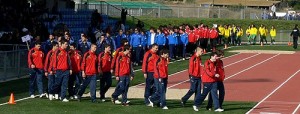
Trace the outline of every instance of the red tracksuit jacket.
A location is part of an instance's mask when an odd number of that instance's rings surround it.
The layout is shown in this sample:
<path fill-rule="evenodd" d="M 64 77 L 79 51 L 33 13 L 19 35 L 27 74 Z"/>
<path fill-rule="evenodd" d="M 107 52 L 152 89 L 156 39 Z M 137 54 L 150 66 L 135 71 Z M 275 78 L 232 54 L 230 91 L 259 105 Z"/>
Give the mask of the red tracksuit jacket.
<path fill-rule="evenodd" d="M 216 71 L 220 76 L 218 79 L 217 77 L 217 81 L 223 82 L 225 78 L 225 73 L 223 63 L 223 61 L 218 59 L 217 61 L 216 59 Z"/>
<path fill-rule="evenodd" d="M 194 28 L 194 32 L 196 41 L 200 38 L 201 38 L 201 33 L 200 35 L 201 31 L 201 30 L 197 28 Z"/>
<path fill-rule="evenodd" d="M 215 73 L 216 75 L 216 68 L 215 63 L 208 59 L 205 63 L 204 68 L 202 75 L 202 82 L 216 82 Z"/>
<path fill-rule="evenodd" d="M 113 57 L 111 67 L 112 70 L 115 70 L 116 64 L 116 59 L 118 58 L 119 54 L 119 53 L 123 51 L 123 45 L 121 48 L 120 46 L 117 50 L 116 48 L 115 55 Z"/>
<path fill-rule="evenodd" d="M 98 71 L 101 72 L 110 72 L 111 68 L 112 61 L 112 57 L 111 57 L 110 53 L 105 53 L 103 52 L 99 54 L 98 59 Z"/>
<path fill-rule="evenodd" d="M 202 64 L 201 62 L 201 58 L 196 56 L 195 54 L 190 58 L 189 63 L 189 75 L 191 75 L 198 78 L 201 78 L 201 74 L 203 69 L 201 65 Z"/>
<path fill-rule="evenodd" d="M 86 76 L 91 76 L 97 74 L 97 65 L 98 67 L 97 62 L 98 64 L 97 59 L 97 55 L 93 52 L 89 51 L 85 53 L 82 61 L 81 70 L 85 72 Z"/>
<path fill-rule="evenodd" d="M 157 58 L 155 62 L 154 77 L 157 78 L 168 78 L 168 63 L 167 59 L 161 58 L 162 57 L 158 58 Z"/>
<path fill-rule="evenodd" d="M 129 76 L 131 73 L 131 60 L 129 56 L 124 54 L 122 51 L 120 54 L 119 52 L 119 55 L 116 61 L 116 65 L 115 76 Z"/>
<path fill-rule="evenodd" d="M 152 52 L 152 50 L 148 50 L 150 51 L 147 51 L 144 55 L 143 61 L 142 68 L 143 73 L 154 72 L 154 64 L 155 64 L 154 62 L 158 56 L 156 53 Z"/>
<path fill-rule="evenodd" d="M 54 53 L 53 66 L 53 71 L 60 70 L 66 71 L 67 70 L 72 70 L 72 67 L 70 57 L 67 51 L 63 49 L 59 49 Z"/>
<path fill-rule="evenodd" d="M 52 67 L 53 63 L 54 55 L 55 51 L 51 50 L 50 50 L 47 55 L 45 60 L 44 71 L 47 72 L 53 71 Z"/>
<path fill-rule="evenodd" d="M 204 27 L 202 34 L 204 39 L 205 38 L 209 38 L 209 29 L 205 28 Z"/>
<path fill-rule="evenodd" d="M 74 51 L 69 51 L 70 59 L 71 59 L 72 71 L 75 73 L 80 73 L 81 70 L 80 65 L 82 60 L 82 56 L 80 52 L 81 51 L 76 50 Z"/>
<path fill-rule="evenodd" d="M 210 33 L 209 36 L 210 34 L 209 38 L 214 39 L 216 39 L 218 36 L 218 31 L 216 29 L 212 29 L 211 31 L 210 29 Z"/>
<path fill-rule="evenodd" d="M 191 43 L 195 43 L 196 41 L 195 33 L 192 31 L 190 32 L 188 32 L 188 41 Z"/>
<path fill-rule="evenodd" d="M 32 48 L 28 53 L 28 67 L 31 68 L 31 65 L 35 65 L 35 68 L 40 69 L 44 69 L 44 63 L 43 65 L 44 61 L 43 62 L 44 58 L 44 54 L 41 50 L 36 48 Z"/>

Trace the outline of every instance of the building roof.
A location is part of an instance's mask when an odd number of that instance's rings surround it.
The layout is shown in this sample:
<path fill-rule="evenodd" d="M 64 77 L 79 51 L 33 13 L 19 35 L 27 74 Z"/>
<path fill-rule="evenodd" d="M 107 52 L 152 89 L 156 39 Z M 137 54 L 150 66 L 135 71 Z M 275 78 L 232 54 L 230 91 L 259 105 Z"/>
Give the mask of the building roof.
<path fill-rule="evenodd" d="M 250 6 L 262 6 L 260 7 L 266 6 L 264 7 L 268 6 L 272 6 L 273 4 L 277 4 L 281 2 L 279 1 L 263 0 L 196 0 L 196 3 L 205 5 L 204 4 L 208 5 L 206 4 L 212 5 L 210 4 L 225 6 L 235 5 Z"/>

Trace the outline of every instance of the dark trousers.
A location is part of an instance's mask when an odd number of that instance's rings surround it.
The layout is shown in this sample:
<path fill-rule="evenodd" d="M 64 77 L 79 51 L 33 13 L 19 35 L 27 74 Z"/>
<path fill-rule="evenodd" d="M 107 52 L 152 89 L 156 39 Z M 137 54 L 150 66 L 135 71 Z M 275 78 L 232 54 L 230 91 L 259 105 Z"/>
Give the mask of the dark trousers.
<path fill-rule="evenodd" d="M 243 36 L 237 36 L 236 42 L 237 41 L 236 43 L 239 45 L 241 45 L 241 37 Z"/>
<path fill-rule="evenodd" d="M 139 63 L 140 63 L 140 57 L 141 49 L 143 48 L 139 47 L 133 47 L 133 51 L 134 57 L 133 55 L 134 59 L 133 58 L 134 61 L 132 62 Z"/>
<path fill-rule="evenodd" d="M 176 50 L 176 45 L 175 44 L 171 44 L 169 45 L 170 57 L 172 59 L 176 59 L 176 54 L 174 53 L 178 52 Z"/>
<path fill-rule="evenodd" d="M 203 91 L 201 95 L 198 99 L 196 98 L 195 102 L 195 106 L 199 107 L 201 105 L 208 94 L 210 92 L 212 96 L 214 107 L 214 109 L 216 109 L 220 108 L 219 103 L 219 101 L 217 93 L 217 82 L 209 83 L 205 83 L 207 82 L 203 83 Z"/>
<path fill-rule="evenodd" d="M 162 50 L 164 47 L 163 45 L 159 45 L 158 47 L 158 51 Z"/>
<path fill-rule="evenodd" d="M 103 72 L 103 73 L 100 77 L 100 99 L 104 99 L 105 98 L 105 94 L 111 86 L 112 84 L 112 76 L 111 72 Z"/>
<path fill-rule="evenodd" d="M 197 78 L 193 76 L 190 76 L 190 88 L 188 92 L 186 93 L 187 94 L 180 99 L 184 102 L 186 102 L 194 93 L 195 95 L 195 99 L 194 97 L 195 101 L 194 99 L 194 104 L 197 104 L 196 101 L 197 98 L 198 100 L 201 94 L 201 85 L 202 81 L 201 83 L 201 78 Z"/>
<path fill-rule="evenodd" d="M 150 100 L 154 102 L 158 101 L 159 103 L 160 101 L 160 106 L 162 107 L 166 106 L 166 92 L 168 80 L 167 78 L 162 78 L 160 82 L 158 78 L 153 79 L 155 80 L 155 84 L 157 89 L 155 93 L 152 95 L 151 94 Z"/>
<path fill-rule="evenodd" d="M 217 41 L 217 39 L 213 38 L 215 39 L 210 39 L 210 48 L 212 49 L 216 49 Z"/>
<path fill-rule="evenodd" d="M 297 49 L 298 41 L 298 37 L 293 37 L 293 48 L 296 49 Z"/>
<path fill-rule="evenodd" d="M 263 43 L 265 40 L 266 45 L 267 43 L 266 36 L 261 35 L 260 38 L 260 43 Z"/>
<path fill-rule="evenodd" d="M 80 74 L 81 73 L 72 73 L 74 74 L 70 75 L 69 79 L 68 88 L 69 96 L 73 96 L 77 94 L 75 93 L 77 93 L 79 89 L 83 79 L 82 78 Z M 74 85 L 74 81 L 75 83 L 75 88 Z"/>
<path fill-rule="evenodd" d="M 129 87 L 130 80 L 130 76 L 121 76 L 119 77 L 120 79 L 118 83 L 114 93 L 113 92 L 112 97 L 113 99 L 117 99 L 118 96 L 122 94 L 122 103 L 126 103 L 127 101 L 127 95 Z"/>
<path fill-rule="evenodd" d="M 234 35 L 231 35 L 231 45 L 235 45 L 236 43 L 236 34 L 232 34 Z"/>
<path fill-rule="evenodd" d="M 193 55 L 196 48 L 197 47 L 195 43 L 189 42 L 187 46 L 187 53 L 190 53 L 188 54 Z"/>
<path fill-rule="evenodd" d="M 219 103 L 221 109 L 222 107 L 222 105 L 224 101 L 225 94 L 225 90 L 223 82 L 217 82 L 217 88 L 219 92 L 219 97 L 218 95 L 219 99 Z M 207 109 L 210 108 L 212 108 L 212 105 L 213 101 L 211 93 L 210 92 L 208 99 Z"/>
<path fill-rule="evenodd" d="M 60 95 L 61 99 L 64 99 L 66 97 L 67 85 L 68 87 L 69 74 L 70 74 L 69 70 L 64 71 L 60 70 L 57 70 L 56 73 L 55 82 L 53 86 L 53 92 L 49 92 L 52 94 L 55 93 L 55 94 L 59 93 L 59 89 L 60 91 Z"/>
<path fill-rule="evenodd" d="M 149 99 L 149 96 L 153 94 L 156 90 L 156 88 L 154 84 L 154 79 L 153 74 L 155 73 L 151 72 L 148 72 L 147 75 L 147 77 L 145 81 L 146 83 L 144 96 L 144 100 L 145 104 L 149 104 L 148 97 Z"/>
<path fill-rule="evenodd" d="M 219 35 L 217 39 L 217 44 L 221 45 L 222 44 L 223 36 L 224 35 Z"/>
<path fill-rule="evenodd" d="M 84 79 L 82 84 L 78 93 L 79 98 L 81 98 L 81 97 L 85 91 L 85 90 L 90 83 L 90 94 L 92 102 L 96 100 L 96 83 L 97 85 L 96 79 L 96 75 L 87 75 L 85 79 Z"/>
<path fill-rule="evenodd" d="M 47 76 L 48 80 L 48 93 L 50 94 L 54 94 L 49 92 L 53 91 L 53 86 L 55 82 L 55 75 L 50 75 L 50 74 Z"/>
<path fill-rule="evenodd" d="M 38 90 L 39 94 L 43 94 L 43 83 L 42 79 L 43 77 L 43 73 L 44 73 L 42 69 L 38 69 L 34 68 L 36 69 L 30 69 L 30 73 L 29 86 L 29 95 L 34 95 L 35 91 L 35 83 L 36 83 Z"/>

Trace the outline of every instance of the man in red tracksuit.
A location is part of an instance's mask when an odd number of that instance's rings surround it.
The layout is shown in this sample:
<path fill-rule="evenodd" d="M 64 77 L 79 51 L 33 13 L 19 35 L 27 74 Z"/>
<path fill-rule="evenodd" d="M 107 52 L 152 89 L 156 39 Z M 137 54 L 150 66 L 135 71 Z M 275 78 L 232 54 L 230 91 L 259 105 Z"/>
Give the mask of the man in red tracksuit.
<path fill-rule="evenodd" d="M 210 42 L 210 47 L 211 47 L 213 52 L 217 51 L 216 50 L 217 40 L 218 36 L 218 32 L 216 28 L 214 27 L 210 30 L 209 34 Z"/>
<path fill-rule="evenodd" d="M 110 71 L 111 70 L 112 58 L 111 53 L 111 49 L 110 45 L 105 45 L 104 48 L 105 46 L 104 52 L 101 52 L 98 57 L 98 71 L 100 75 L 100 98 L 102 102 L 105 102 L 105 94 L 108 90 L 110 87 L 112 83 L 112 75 Z"/>
<path fill-rule="evenodd" d="M 119 53 L 123 51 L 124 47 L 124 46 L 128 45 L 128 40 L 126 39 L 122 39 L 121 42 L 121 47 L 120 47 L 117 49 L 116 50 L 114 53 L 112 61 L 111 70 L 111 72 L 112 74 L 115 69 L 116 64 L 116 60 L 119 55 Z"/>
<path fill-rule="evenodd" d="M 55 42 L 50 43 L 52 44 L 52 50 L 49 51 L 46 57 L 45 63 L 44 67 L 45 75 L 48 79 L 48 86 L 49 100 L 52 100 L 53 98 L 53 94 L 55 94 L 50 92 L 53 92 L 52 89 L 55 82 L 55 71 L 54 73 L 52 69 L 54 54 L 57 50 L 59 47 L 58 48 L 58 43 L 54 41 Z"/>
<path fill-rule="evenodd" d="M 215 113 L 216 112 L 220 112 L 224 111 L 224 110 L 220 108 L 219 101 L 217 94 L 217 85 L 216 78 L 218 78 L 221 76 L 217 73 L 216 68 L 216 61 L 218 57 L 218 54 L 214 52 L 213 51 L 210 55 L 210 59 L 209 59 L 205 62 L 204 69 L 202 75 L 203 89 L 203 91 L 200 97 L 198 98 L 196 98 L 196 103 L 194 109 L 194 111 L 198 111 L 198 107 L 201 105 L 208 94 L 209 92 L 211 93 L 214 104 Z"/>
<path fill-rule="evenodd" d="M 224 100 L 225 94 L 225 90 L 223 82 L 225 78 L 225 74 L 223 62 L 221 59 L 221 58 L 225 56 L 224 55 L 223 51 L 219 50 L 217 51 L 218 55 L 218 59 L 216 61 L 216 71 L 220 76 L 221 77 L 217 78 L 217 88 L 219 92 L 219 104 L 221 109 L 223 109 L 222 106 Z M 213 103 L 212 99 L 213 101 L 211 94 L 209 94 L 207 107 L 206 108 L 207 110 L 211 110 L 212 106 L 212 101 Z"/>
<path fill-rule="evenodd" d="M 41 44 L 40 42 L 36 42 L 35 45 L 35 47 L 30 50 L 29 49 L 28 56 L 28 66 L 30 69 L 29 91 L 29 94 L 31 98 L 34 98 L 35 88 L 34 90 L 35 83 L 36 83 L 40 97 L 40 98 L 43 97 L 43 82 L 42 80 L 44 72 L 43 70 L 44 68 L 44 54 L 40 48 L 41 48 Z"/>
<path fill-rule="evenodd" d="M 67 51 L 66 50 L 68 47 L 68 42 L 64 40 L 60 40 L 61 44 L 60 49 L 59 49 L 54 53 L 53 66 L 53 70 L 56 74 L 55 83 L 53 86 L 53 89 L 51 93 L 59 93 L 59 89 L 61 88 L 60 97 L 63 102 L 67 102 L 70 101 L 66 98 L 66 94 L 68 83 L 69 77 L 72 73 L 72 67 L 70 57 Z"/>
<path fill-rule="evenodd" d="M 131 50 L 129 45 L 125 45 L 123 49 L 123 52 L 119 53 L 119 55 L 116 61 L 116 69 L 115 71 L 116 79 L 118 82 L 117 86 L 114 93 L 113 92 L 111 100 L 115 105 L 115 100 L 116 102 L 118 96 L 122 94 L 122 105 L 125 106 L 129 106 L 129 104 L 127 102 L 127 95 L 129 87 L 130 80 L 133 80 L 134 77 L 132 65 L 130 57 L 130 50 Z"/>
<path fill-rule="evenodd" d="M 189 72 L 190 84 L 190 88 L 186 95 L 181 98 L 181 102 L 182 106 L 184 106 L 187 100 L 194 94 L 195 94 L 194 104 L 196 104 L 196 99 L 200 97 L 201 93 L 201 85 L 202 81 L 201 80 L 202 68 L 203 70 L 202 65 L 201 56 L 204 50 L 199 47 L 197 47 L 195 54 L 190 58 L 189 63 Z M 195 108 L 195 106 L 192 107 Z"/>
<path fill-rule="evenodd" d="M 163 109 L 168 109 L 168 107 L 166 105 L 166 92 L 168 80 L 168 63 L 169 51 L 165 49 L 164 49 L 160 51 L 160 57 L 155 60 L 154 69 L 155 84 L 157 89 L 155 90 L 157 91 L 148 98 L 150 105 L 148 105 L 153 107 L 153 103 L 157 101 L 160 103 L 160 107 Z"/>
<path fill-rule="evenodd" d="M 187 50 L 190 55 L 194 54 L 193 50 L 195 50 L 197 46 L 196 45 L 196 39 L 194 31 L 194 28 L 189 29 L 189 32 L 187 32 L 188 35 L 188 39 L 189 43 L 187 47 Z"/>
<path fill-rule="evenodd" d="M 154 76 L 153 78 L 154 70 L 154 63 L 155 65 L 154 61 L 158 58 L 157 52 L 158 50 L 158 46 L 157 44 L 154 44 L 151 46 L 151 50 L 147 51 L 144 55 L 142 67 L 142 71 L 144 74 L 144 78 L 146 79 L 145 82 L 146 83 L 144 97 L 144 101 L 146 105 L 149 105 L 149 103 L 148 99 L 151 94 L 156 91 L 156 89 L 154 85 Z"/>
<path fill-rule="evenodd" d="M 71 70 L 73 71 L 69 78 L 68 89 L 70 99 L 74 99 L 74 98 L 76 99 L 77 98 L 76 94 L 78 91 L 83 79 L 82 78 L 80 74 L 81 72 L 80 67 L 82 59 L 82 55 L 80 51 L 76 49 L 76 45 L 74 43 L 70 45 L 70 49 L 69 53 L 71 61 L 71 64 L 73 69 Z M 75 85 L 75 89 L 74 86 L 74 82 L 76 82 Z"/>
<path fill-rule="evenodd" d="M 90 94 L 92 103 L 97 103 L 96 96 L 96 85 L 97 83 L 96 78 L 97 78 L 96 76 L 98 72 L 97 69 L 97 58 L 96 51 L 97 47 L 94 43 L 93 45 L 92 43 L 90 51 L 86 52 L 83 57 L 81 67 L 83 82 L 77 95 L 78 96 L 78 100 L 79 102 L 81 101 L 81 97 L 85 91 L 85 90 L 89 83 L 90 85 Z"/>

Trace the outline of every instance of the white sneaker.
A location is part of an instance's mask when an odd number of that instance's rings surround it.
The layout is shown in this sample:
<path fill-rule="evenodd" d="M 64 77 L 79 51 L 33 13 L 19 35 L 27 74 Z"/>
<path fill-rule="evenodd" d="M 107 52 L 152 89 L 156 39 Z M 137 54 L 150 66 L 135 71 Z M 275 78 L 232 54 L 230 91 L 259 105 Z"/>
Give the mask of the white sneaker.
<path fill-rule="evenodd" d="M 151 107 L 153 106 L 149 103 L 150 104 L 148 104 L 145 106 Z"/>
<path fill-rule="evenodd" d="M 72 96 L 70 96 L 70 99 L 73 100 L 75 98 Z"/>
<path fill-rule="evenodd" d="M 69 102 L 69 100 L 65 98 L 61 101 L 64 102 Z"/>
<path fill-rule="evenodd" d="M 59 99 L 59 98 L 58 94 L 55 94 L 55 99 Z"/>
<path fill-rule="evenodd" d="M 60 96 L 59 99 L 60 100 L 62 100 Z"/>
<path fill-rule="evenodd" d="M 75 97 L 73 98 L 78 99 L 78 96 L 76 95 L 73 96 Z"/>
<path fill-rule="evenodd" d="M 35 98 L 35 96 L 34 95 L 30 95 L 30 98 Z"/>
<path fill-rule="evenodd" d="M 165 106 L 161 109 L 167 110 L 168 108 L 169 107 Z"/>
<path fill-rule="evenodd" d="M 102 103 L 103 102 L 107 101 L 105 99 L 101 99 Z"/>
<path fill-rule="evenodd" d="M 214 111 L 216 112 L 223 112 L 225 110 L 223 109 L 219 108 Z"/>
<path fill-rule="evenodd" d="M 51 94 L 49 94 L 49 99 L 50 101 L 53 100 L 54 96 Z"/>
<path fill-rule="evenodd" d="M 197 112 L 199 111 L 198 107 L 197 106 L 193 106 L 193 110 Z"/>
<path fill-rule="evenodd" d="M 130 102 L 128 99 L 126 103 L 129 104 Z"/>
<path fill-rule="evenodd" d="M 181 59 L 184 60 L 185 60 L 185 58 Z"/>
<path fill-rule="evenodd" d="M 118 100 L 115 100 L 115 104 L 120 104 L 122 103 Z"/>
<path fill-rule="evenodd" d="M 46 92 L 45 94 L 46 98 L 49 98 L 48 94 Z"/>
<path fill-rule="evenodd" d="M 42 98 L 44 95 L 45 94 L 40 94 L 39 98 Z"/>
<path fill-rule="evenodd" d="M 149 102 L 149 105 L 152 107 L 154 107 L 153 102 L 149 99 L 151 98 L 148 98 Z"/>

